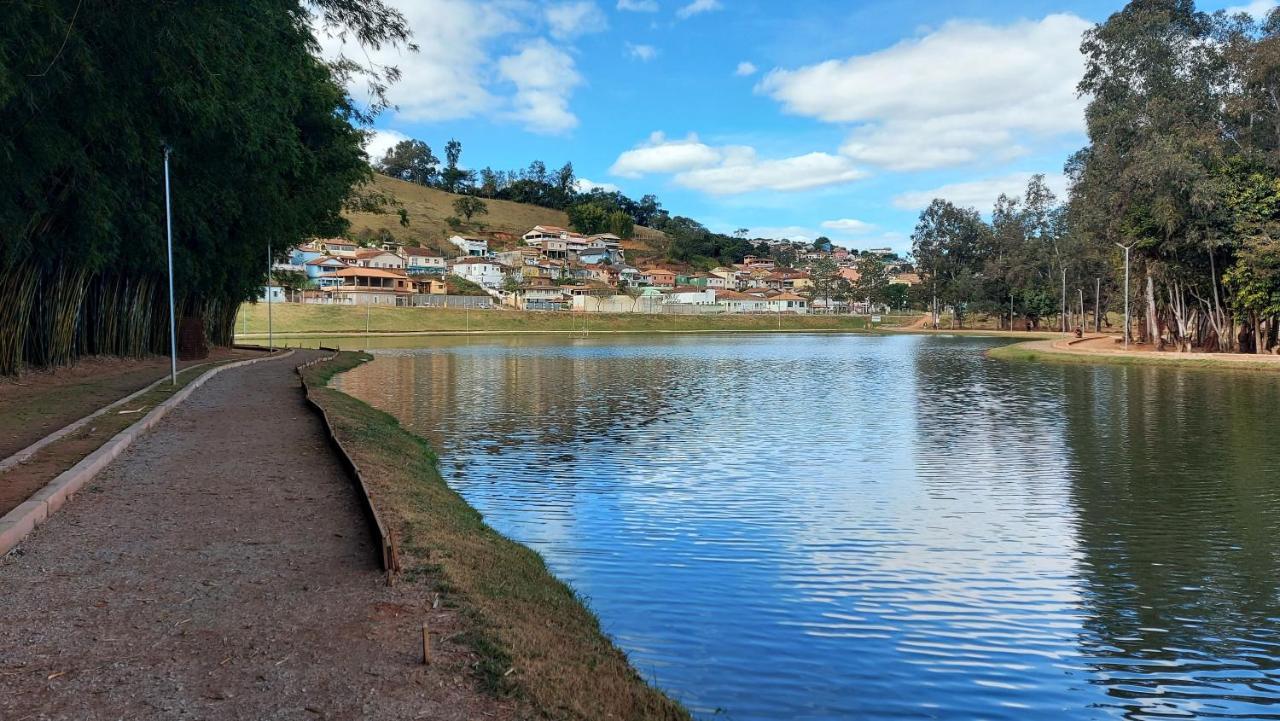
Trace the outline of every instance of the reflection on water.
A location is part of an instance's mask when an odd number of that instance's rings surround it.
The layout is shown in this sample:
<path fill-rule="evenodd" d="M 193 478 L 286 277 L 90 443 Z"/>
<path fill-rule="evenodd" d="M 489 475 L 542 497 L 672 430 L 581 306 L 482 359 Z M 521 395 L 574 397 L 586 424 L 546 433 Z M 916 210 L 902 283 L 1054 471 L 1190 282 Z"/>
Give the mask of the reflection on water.
<path fill-rule="evenodd" d="M 1280 453 L 1275 442 L 1280 379 L 1259 374 L 1004 363 L 981 355 L 990 342 L 973 338 L 767 335 L 585 339 L 535 338 L 426 340 L 430 347 L 389 352 L 338 380 L 339 386 L 396 415 L 438 447 L 445 477 L 499 530 L 541 551 L 555 572 L 582 592 L 638 668 L 701 715 L 742 719 L 1049 719 L 1280 718 Z"/>

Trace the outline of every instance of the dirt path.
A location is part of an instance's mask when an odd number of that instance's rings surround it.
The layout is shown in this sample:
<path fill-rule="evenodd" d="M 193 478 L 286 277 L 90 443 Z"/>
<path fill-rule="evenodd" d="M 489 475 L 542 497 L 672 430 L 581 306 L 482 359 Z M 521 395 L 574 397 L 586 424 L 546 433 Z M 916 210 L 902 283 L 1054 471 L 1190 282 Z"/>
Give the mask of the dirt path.
<path fill-rule="evenodd" d="M 478 694 L 466 674 L 464 653 L 444 643 L 434 665 L 421 666 L 421 623 L 431 604 L 420 586 L 387 587 L 375 559 L 353 488 L 323 438 L 321 427 L 304 403 L 293 367 L 315 355 L 302 353 L 288 360 L 266 362 L 218 375 L 112 464 L 84 491 L 0 563 L 0 719 L 461 719 L 510 717 L 512 710 Z"/>
<path fill-rule="evenodd" d="M 1158 351 L 1151 345 L 1131 344 L 1130 350 L 1125 350 L 1118 336 L 1110 335 L 1087 336 L 1083 339 L 1073 342 L 1069 339 L 1035 341 L 1023 344 L 1026 348 L 1080 356 L 1122 356 L 1171 361 L 1203 361 L 1219 364 L 1245 363 L 1252 365 L 1271 364 L 1280 370 L 1280 355 L 1262 355 L 1238 353 L 1221 353 Z"/>

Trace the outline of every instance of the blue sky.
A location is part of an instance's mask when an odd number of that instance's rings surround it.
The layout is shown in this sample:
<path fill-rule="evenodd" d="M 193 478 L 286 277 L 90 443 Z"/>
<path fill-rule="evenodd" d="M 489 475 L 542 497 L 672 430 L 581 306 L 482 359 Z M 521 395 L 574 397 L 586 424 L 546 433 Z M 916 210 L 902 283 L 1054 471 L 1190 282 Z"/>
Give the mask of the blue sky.
<path fill-rule="evenodd" d="M 655 192 L 667 209 L 725 233 L 744 226 L 759 236 L 810 239 L 822 234 L 853 248 L 886 246 L 905 251 L 919 209 L 937 195 L 987 211 L 999 192 L 1017 194 L 1031 173 L 1045 173 L 1060 191 L 1064 159 L 1084 144 L 1082 101 L 1072 92 L 1081 70 L 1079 33 L 1121 7 L 1119 2 L 869 0 L 865 2 L 745 0 L 391 0 L 410 20 L 420 52 L 380 52 L 369 59 L 398 66 L 405 76 L 389 93 L 398 108 L 379 119 L 371 153 L 405 136 L 423 139 L 439 154 L 449 137 L 462 141 L 465 167 L 517 168 L 539 158 L 552 168 L 571 160 L 580 178 L 619 189 L 633 197 Z M 1262 0 L 1247 7 L 1258 14 L 1276 3 Z M 1240 4 L 1201 2 L 1207 11 Z M 342 51 L 339 41 L 325 40 L 328 53 Z"/>

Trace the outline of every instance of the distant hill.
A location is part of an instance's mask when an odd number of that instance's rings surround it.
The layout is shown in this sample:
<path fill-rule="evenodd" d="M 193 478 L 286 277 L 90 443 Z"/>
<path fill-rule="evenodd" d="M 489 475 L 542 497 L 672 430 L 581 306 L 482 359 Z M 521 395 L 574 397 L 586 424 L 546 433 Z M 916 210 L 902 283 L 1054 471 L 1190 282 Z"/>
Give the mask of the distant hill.
<path fill-rule="evenodd" d="M 352 224 L 351 233 L 358 237 L 362 231 L 377 232 L 387 230 L 399 241 L 435 249 L 450 255 L 457 250 L 446 241 L 450 236 L 458 233 L 490 238 L 490 247 L 499 250 L 516 247 L 521 244 L 521 236 L 537 224 L 569 227 L 568 215 L 558 210 L 501 200 L 485 200 L 489 214 L 474 217 L 473 222 L 457 230 L 451 229 L 445 219 L 456 215 L 452 205 L 459 195 L 376 174 L 373 183 L 380 191 L 394 195 L 409 213 L 409 227 L 401 226 L 398 214 L 346 213 Z M 635 251 L 640 258 L 655 255 L 652 245 L 661 247 L 665 240 L 663 232 L 637 226 L 635 242 L 624 242 L 624 248 Z"/>

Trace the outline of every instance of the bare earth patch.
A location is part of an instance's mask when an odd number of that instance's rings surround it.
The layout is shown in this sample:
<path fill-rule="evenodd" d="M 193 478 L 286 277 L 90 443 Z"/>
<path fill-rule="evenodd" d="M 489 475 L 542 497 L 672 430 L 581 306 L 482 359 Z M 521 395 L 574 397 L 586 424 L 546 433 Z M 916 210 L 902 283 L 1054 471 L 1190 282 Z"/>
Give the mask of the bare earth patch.
<path fill-rule="evenodd" d="M 0 562 L 0 719 L 446 719 L 515 718 L 513 707 L 478 691 L 472 669 L 478 657 L 457 638 L 466 629 L 462 619 L 412 582 L 389 588 L 378 565 L 353 486 L 324 439 L 319 423 L 305 403 L 292 368 L 308 354 L 225 372 L 208 383 L 108 467 L 97 479 Z M 423 622 L 433 630 L 433 664 L 421 664 Z"/>

